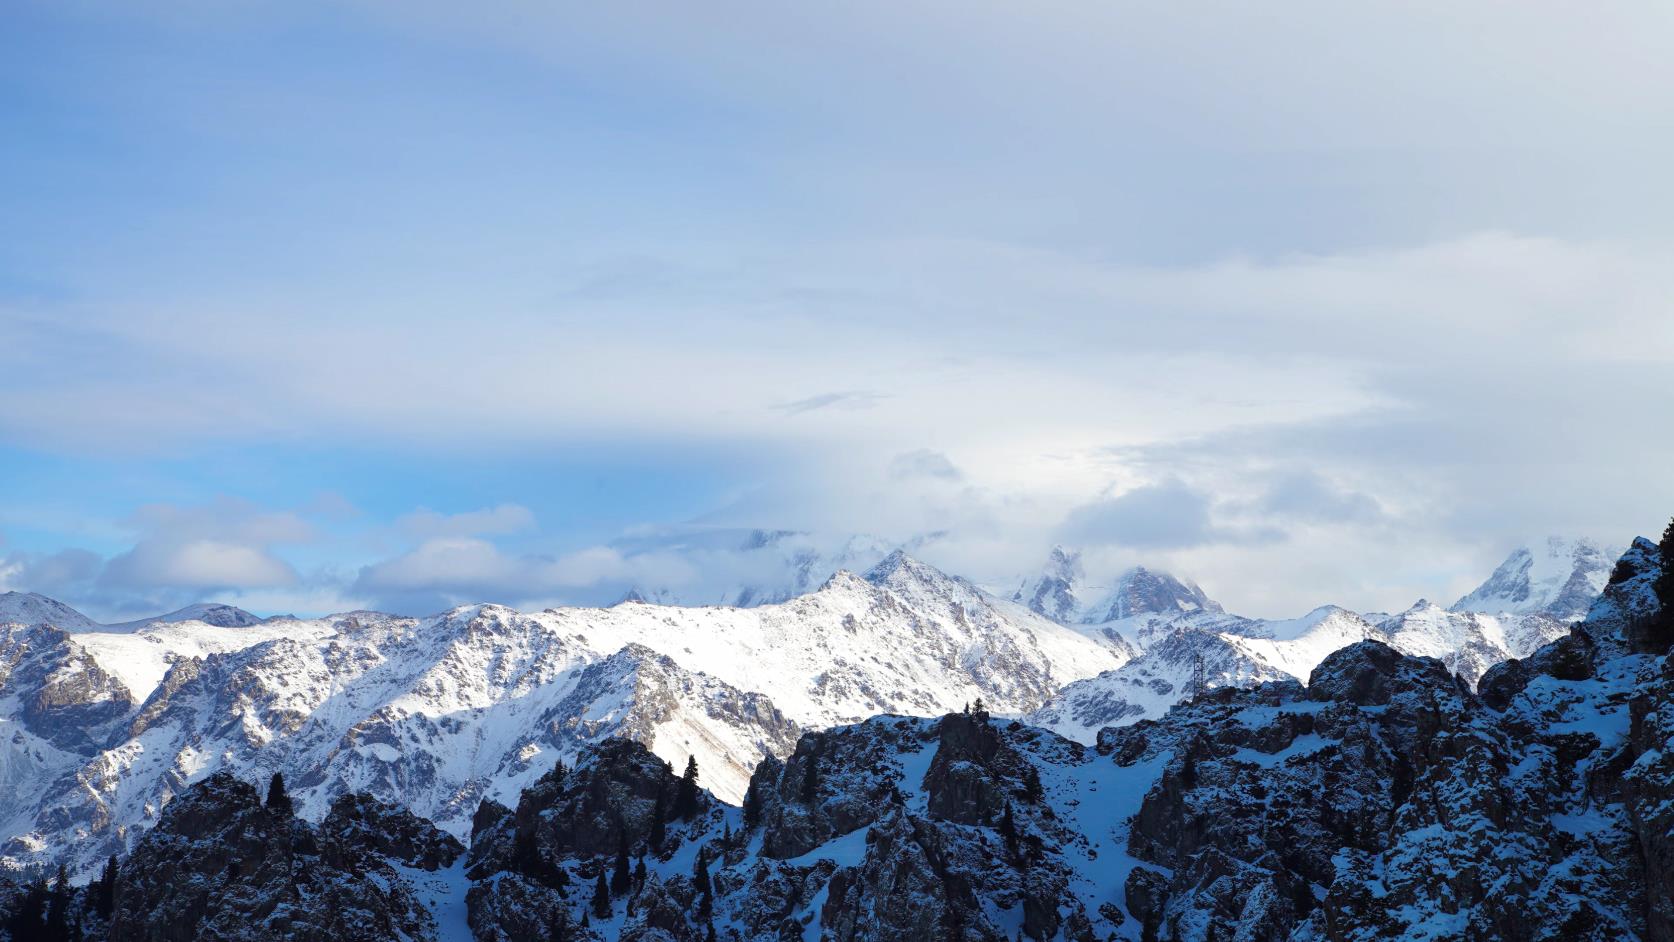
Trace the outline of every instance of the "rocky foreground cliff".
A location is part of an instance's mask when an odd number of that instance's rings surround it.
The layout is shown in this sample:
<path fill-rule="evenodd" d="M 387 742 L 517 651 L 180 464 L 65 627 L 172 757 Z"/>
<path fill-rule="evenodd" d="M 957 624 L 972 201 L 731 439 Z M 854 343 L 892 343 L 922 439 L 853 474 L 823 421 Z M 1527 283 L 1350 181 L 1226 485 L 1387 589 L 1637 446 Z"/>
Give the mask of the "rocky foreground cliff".
<path fill-rule="evenodd" d="M 1674 939 L 1674 673 L 1653 582 L 1662 570 L 1657 546 L 1640 540 L 1624 556 L 1585 622 L 1532 655 L 1488 670 L 1475 690 L 1438 660 L 1405 655 L 1378 641 L 1358 641 L 1328 656 L 1303 684 L 1290 680 L 1211 691 L 1154 719 L 1105 731 L 1091 747 L 974 708 L 935 719 L 885 716 L 802 736 L 788 758 L 760 763 L 738 808 L 700 790 L 701 769 L 678 771 L 634 741 L 605 740 L 539 779 L 511 806 L 484 801 L 475 812 L 467 851 L 421 820 L 364 796 L 345 796 L 318 827 L 263 805 L 251 787 L 219 775 L 178 799 L 107 880 L 57 893 L 49 883 L 9 889 L 12 938 L 188 939 L 329 938 L 545 942 L 549 940 L 1069 940 Z"/>

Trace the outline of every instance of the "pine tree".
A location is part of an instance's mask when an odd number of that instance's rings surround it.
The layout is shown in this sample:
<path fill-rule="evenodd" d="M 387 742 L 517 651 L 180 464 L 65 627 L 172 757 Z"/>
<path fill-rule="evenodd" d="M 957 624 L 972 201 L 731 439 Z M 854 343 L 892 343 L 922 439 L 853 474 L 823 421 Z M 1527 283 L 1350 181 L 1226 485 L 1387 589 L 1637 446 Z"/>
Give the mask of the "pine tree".
<path fill-rule="evenodd" d="M 114 907 L 118 869 L 116 854 L 111 854 L 108 858 L 93 894 L 94 907 L 99 916 L 108 920 L 114 912 Z"/>
<path fill-rule="evenodd" d="M 49 893 L 44 877 L 29 883 L 17 907 L 6 921 L 5 925 L 13 940 L 44 939 Z"/>
<path fill-rule="evenodd" d="M 1038 768 L 1028 763 L 1025 767 L 1024 776 L 1024 797 L 1031 804 L 1038 804 L 1044 799 L 1044 792 Z"/>
<path fill-rule="evenodd" d="M 570 942 L 571 935 L 569 927 L 568 913 L 565 905 L 561 903 L 555 908 L 554 915 L 549 925 L 548 936 L 549 942 Z"/>
<path fill-rule="evenodd" d="M 666 828 L 667 812 L 665 794 L 663 790 L 659 789 L 655 802 L 649 836 L 651 851 L 655 854 L 660 853 L 662 848 L 666 841 Z"/>
<path fill-rule="evenodd" d="M 756 779 L 752 777 L 743 800 L 743 816 L 746 827 L 752 829 L 760 823 L 761 809 L 761 799 L 757 787 Z"/>
<path fill-rule="evenodd" d="M 643 889 L 648 876 L 648 872 L 643 853 L 637 859 L 634 870 L 633 877 L 634 887 L 636 893 Z"/>
<path fill-rule="evenodd" d="M 694 862 L 693 885 L 696 891 L 701 894 L 708 894 L 711 890 L 711 881 L 708 871 L 707 853 L 705 849 L 699 849 Z"/>
<path fill-rule="evenodd" d="M 1018 836 L 1012 806 L 1009 801 L 1005 805 L 999 828 L 1004 841 L 1008 858 L 1015 864 L 1021 866 L 1022 862 L 1019 851 Z"/>
<path fill-rule="evenodd" d="M 696 814 L 699 809 L 700 792 L 698 783 L 699 775 L 698 765 L 695 756 L 690 756 L 679 784 L 674 811 L 676 817 L 682 820 L 688 820 Z"/>
<path fill-rule="evenodd" d="M 619 896 L 627 892 L 632 887 L 632 874 L 630 861 L 628 839 L 626 825 L 622 824 L 619 828 L 619 837 L 614 870 L 610 884 L 610 888 L 613 894 Z"/>
<path fill-rule="evenodd" d="M 805 770 L 801 790 L 801 800 L 803 804 L 812 806 L 817 802 L 819 787 L 820 785 L 817 754 L 811 753 L 806 757 Z"/>
<path fill-rule="evenodd" d="M 978 697 L 971 706 L 970 711 L 973 718 L 979 722 L 986 723 L 990 717 L 984 701 L 981 697 Z"/>
<path fill-rule="evenodd" d="M 50 895 L 46 920 L 46 938 L 50 942 L 65 942 L 69 936 L 69 909 L 71 897 L 71 891 L 66 865 L 60 864 Z"/>
<path fill-rule="evenodd" d="M 1674 520 L 1671 520 L 1664 532 L 1659 543 L 1661 569 L 1653 581 L 1652 586 L 1661 607 L 1654 618 L 1651 636 L 1659 652 L 1668 648 L 1670 643 L 1674 641 Z"/>
<path fill-rule="evenodd" d="M 275 772 L 270 780 L 266 801 L 266 807 L 270 812 L 287 817 L 294 815 L 293 804 L 287 792 L 281 772 Z"/>
<path fill-rule="evenodd" d="M 591 908 L 594 915 L 599 919 L 608 919 L 611 914 L 611 895 L 602 869 L 597 877 L 594 891 L 591 901 Z"/>

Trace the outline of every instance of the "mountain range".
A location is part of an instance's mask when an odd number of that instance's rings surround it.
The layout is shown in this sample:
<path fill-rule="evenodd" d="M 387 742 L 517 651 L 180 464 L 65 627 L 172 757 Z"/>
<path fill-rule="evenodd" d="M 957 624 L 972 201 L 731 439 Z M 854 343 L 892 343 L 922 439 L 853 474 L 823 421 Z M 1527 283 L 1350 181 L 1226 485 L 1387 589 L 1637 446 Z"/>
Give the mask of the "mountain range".
<path fill-rule="evenodd" d="M 1568 629 L 1552 611 L 1572 611 L 1576 585 L 1602 587 L 1609 568 L 1602 551 L 1556 540 L 1541 555 L 1519 550 L 1470 599 L 1508 599 L 1525 611 L 1493 615 L 1421 604 L 1399 615 L 1371 618 L 1329 606 L 1288 622 L 1228 615 L 1196 585 L 1161 572 L 1135 568 L 1100 590 L 1083 585 L 1074 552 L 1054 549 L 1043 573 L 1003 599 L 896 550 L 859 576 L 841 568 L 810 592 L 773 603 L 685 608 L 630 599 L 608 608 L 569 608 L 527 613 L 484 603 L 421 618 L 358 611 L 314 619 L 261 619 L 229 606 L 201 605 L 157 618 L 102 627 L 52 599 L 20 593 L 0 595 L 0 698 L 0 785 L 0 862 L 15 868 L 67 858 L 81 867 L 130 845 L 191 785 L 223 770 L 253 780 L 284 771 L 303 817 L 319 821 L 342 794 L 363 793 L 413 811 L 463 839 L 482 800 L 509 802 L 553 767 L 612 737 L 630 737 L 676 767 L 695 755 L 715 796 L 737 803 L 762 759 L 788 756 L 803 735 L 885 714 L 936 716 L 976 703 L 1091 745 L 1104 727 L 1154 718 L 1191 693 L 1201 672 L 1203 689 L 1306 677 L 1332 650 L 1370 638 L 1406 653 L 1438 657 L 1473 684 L 1494 662 L 1527 654 Z M 1568 577 L 1548 578 L 1552 558 L 1573 563 Z"/>
<path fill-rule="evenodd" d="M 0 905 L 16 938 L 38 938 L 73 919 L 77 934 L 113 940 L 329 938 L 369 942 L 781 942 L 786 939 L 921 942 L 1451 939 L 1540 940 L 1662 940 L 1674 937 L 1674 803 L 1674 661 L 1667 652 L 1674 625 L 1656 590 L 1673 564 L 1643 539 L 1625 552 L 1582 621 L 1527 656 L 1493 665 L 1473 687 L 1438 658 L 1404 654 L 1382 640 L 1356 640 L 1327 654 L 1307 676 L 1204 691 L 1155 718 L 1103 729 L 1088 746 L 972 705 L 940 716 L 882 715 L 803 732 L 785 752 L 758 761 L 736 807 L 701 790 L 701 764 L 678 769 L 631 737 L 588 742 L 506 799 L 479 799 L 462 841 L 374 794 L 352 791 L 297 817 L 281 781 L 261 792 L 224 768 L 184 788 L 133 846 L 84 889 L 0 882 Z M 947 580 L 901 558 L 866 584 L 902 603 Z M 1264 639 L 1275 644 L 1319 633 L 1347 613 L 1326 609 Z M 488 626 L 475 610 L 457 632 L 507 630 L 510 617 Z"/>

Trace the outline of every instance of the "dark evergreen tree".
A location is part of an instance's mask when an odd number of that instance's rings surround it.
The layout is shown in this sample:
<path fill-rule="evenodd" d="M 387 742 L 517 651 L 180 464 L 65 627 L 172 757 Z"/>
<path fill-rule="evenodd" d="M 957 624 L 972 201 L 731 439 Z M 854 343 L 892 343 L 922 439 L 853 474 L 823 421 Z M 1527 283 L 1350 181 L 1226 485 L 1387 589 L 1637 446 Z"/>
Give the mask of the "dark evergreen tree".
<path fill-rule="evenodd" d="M 653 854 L 659 854 L 666 841 L 666 831 L 667 811 L 665 794 L 663 790 L 659 789 L 654 806 L 649 836 L 650 848 Z"/>
<path fill-rule="evenodd" d="M 693 879 L 694 889 L 701 894 L 708 894 L 711 890 L 711 880 L 709 875 L 706 849 L 699 849 L 694 862 Z"/>
<path fill-rule="evenodd" d="M 49 892 L 45 879 L 40 878 L 28 884 L 17 907 L 6 921 L 6 927 L 13 940 L 45 939 Z"/>
<path fill-rule="evenodd" d="M 676 817 L 681 820 L 689 820 L 698 812 L 700 800 L 698 764 L 694 756 L 690 756 L 678 786 L 674 812 Z"/>
<path fill-rule="evenodd" d="M 611 897 L 604 873 L 601 869 L 597 877 L 593 895 L 591 901 L 591 908 L 594 915 L 600 919 L 609 919 L 611 912 Z"/>
<path fill-rule="evenodd" d="M 1015 864 L 1021 866 L 1023 862 L 1020 855 L 1018 837 L 1012 806 L 1009 801 L 1005 805 L 999 828 L 1005 846 L 1008 859 Z"/>
<path fill-rule="evenodd" d="M 549 925 L 548 934 L 548 942 L 570 942 L 571 936 L 567 907 L 561 903 L 555 909 L 553 917 Z"/>
<path fill-rule="evenodd" d="M 638 858 L 635 864 L 633 876 L 634 889 L 636 893 L 644 888 L 648 875 L 648 872 L 643 853 Z"/>
<path fill-rule="evenodd" d="M 613 894 L 619 896 L 629 891 L 632 886 L 632 873 L 626 824 L 619 826 L 619 838 L 614 869 L 610 884 L 610 888 Z"/>
<path fill-rule="evenodd" d="M 712 920 L 707 923 L 707 926 L 705 936 L 705 942 L 717 942 L 717 937 L 715 928 Z"/>
<path fill-rule="evenodd" d="M 108 920 L 114 911 L 114 906 L 118 875 L 117 855 L 111 854 L 107 860 L 93 896 L 93 905 L 99 916 Z"/>
<path fill-rule="evenodd" d="M 70 906 L 72 894 L 66 866 L 61 863 L 51 890 L 45 923 L 45 939 L 49 942 L 68 942 L 70 931 Z"/>
<path fill-rule="evenodd" d="M 817 802 L 819 787 L 820 786 L 817 754 L 811 752 L 806 759 L 800 797 L 803 804 L 812 806 Z"/>
<path fill-rule="evenodd" d="M 753 828 L 760 824 L 761 808 L 761 799 L 757 787 L 756 779 L 752 777 L 746 791 L 743 801 L 743 817 L 746 827 Z"/>
<path fill-rule="evenodd" d="M 266 801 L 266 808 L 271 812 L 288 817 L 294 814 L 293 804 L 289 796 L 281 773 L 275 772 L 270 780 Z"/>
<path fill-rule="evenodd" d="M 1660 571 L 1653 580 L 1652 586 L 1661 607 L 1654 617 L 1651 636 L 1658 650 L 1666 650 L 1674 639 L 1674 520 L 1671 520 L 1664 532 L 1659 543 L 1661 562 Z"/>
<path fill-rule="evenodd" d="M 973 718 L 980 722 L 986 723 L 990 717 L 983 699 L 979 696 L 971 706 L 970 711 Z"/>
<path fill-rule="evenodd" d="M 38 879 L 30 882 L 24 886 L 16 902 L 16 906 L 5 919 L 4 928 L 11 939 L 46 939 L 45 925 L 50 895 L 50 891 L 44 879 Z"/>
<path fill-rule="evenodd" d="M 1044 792 L 1038 768 L 1031 764 L 1026 764 L 1024 772 L 1024 798 L 1031 804 L 1038 804 L 1044 799 Z"/>

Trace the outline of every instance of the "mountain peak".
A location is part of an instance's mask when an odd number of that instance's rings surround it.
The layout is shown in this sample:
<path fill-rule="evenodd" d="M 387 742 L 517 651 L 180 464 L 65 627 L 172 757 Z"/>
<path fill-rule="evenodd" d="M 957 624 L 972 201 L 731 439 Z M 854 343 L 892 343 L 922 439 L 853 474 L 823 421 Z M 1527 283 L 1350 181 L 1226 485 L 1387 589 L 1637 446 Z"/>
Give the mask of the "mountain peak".
<path fill-rule="evenodd" d="M 13 623 L 28 625 L 46 624 L 67 631 L 81 631 L 98 629 L 98 625 L 84 615 L 67 605 L 49 597 L 32 592 L 9 591 L 0 594 L 0 624 Z"/>
<path fill-rule="evenodd" d="M 896 583 L 908 579 L 920 581 L 937 578 L 948 578 L 939 571 L 909 555 L 902 548 L 896 548 L 861 576 L 866 581 L 872 584 L 881 586 Z"/>
<path fill-rule="evenodd" d="M 1564 621 L 1582 618 L 1605 586 L 1614 563 L 1620 552 L 1589 539 L 1552 536 L 1533 545 L 1516 548 L 1480 586 L 1454 603 L 1452 610 L 1462 612 L 1542 614 Z"/>
<path fill-rule="evenodd" d="M 1137 566 L 1121 574 L 1104 600 L 1092 608 L 1084 622 L 1101 623 L 1144 614 L 1163 614 L 1200 611 L 1218 613 L 1224 609 L 1194 583 L 1168 573 Z"/>

